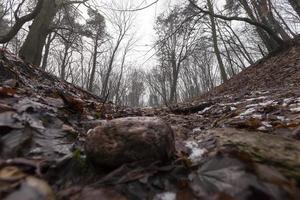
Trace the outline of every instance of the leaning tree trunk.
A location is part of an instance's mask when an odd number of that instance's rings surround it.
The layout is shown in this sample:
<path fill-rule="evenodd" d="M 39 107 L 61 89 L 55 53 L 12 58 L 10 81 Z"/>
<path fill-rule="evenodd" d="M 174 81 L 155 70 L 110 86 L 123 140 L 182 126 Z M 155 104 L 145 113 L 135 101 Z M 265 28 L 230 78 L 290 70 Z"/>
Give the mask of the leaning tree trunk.
<path fill-rule="evenodd" d="M 107 72 L 105 76 L 104 82 L 103 83 L 103 87 L 101 92 L 101 96 L 104 100 L 108 95 L 108 89 L 109 79 L 113 68 L 113 64 L 115 59 L 116 53 L 117 55 L 117 49 L 118 51 L 121 42 L 125 35 L 125 31 L 124 33 L 121 32 L 118 39 L 115 47 L 114 48 L 111 56 L 110 59 Z"/>
<path fill-rule="evenodd" d="M 173 78 L 171 83 L 170 92 L 170 98 L 169 102 L 170 104 L 175 103 L 177 103 L 176 99 L 177 91 L 178 74 L 177 70 L 173 70 Z"/>
<path fill-rule="evenodd" d="M 177 64 L 176 59 L 175 51 L 173 51 L 171 57 L 172 73 L 172 77 L 170 81 L 170 97 L 169 102 L 170 104 L 174 103 L 178 103 L 175 101 L 177 100 L 176 95 L 177 97 L 177 89 L 178 79 L 179 75 L 180 63 Z"/>
<path fill-rule="evenodd" d="M 227 81 L 227 76 L 226 72 L 225 67 L 222 60 L 220 51 L 218 47 L 218 42 L 216 28 L 215 20 L 213 16 L 211 15 L 210 14 L 210 18 L 212 30 L 212 35 L 214 51 L 216 55 L 220 71 L 220 74 L 223 82 Z M 207 0 L 207 2 L 208 8 L 211 13 L 214 13 L 213 6 L 210 0 Z"/>
<path fill-rule="evenodd" d="M 45 71 L 47 66 L 49 54 L 50 52 L 50 47 L 53 40 L 54 40 L 56 36 L 55 32 L 53 36 L 51 35 L 53 34 L 49 34 L 47 40 L 45 47 L 43 58 L 41 66 L 41 68 L 44 72 Z"/>
<path fill-rule="evenodd" d="M 91 73 L 90 78 L 88 85 L 88 91 L 93 92 L 94 86 L 94 82 L 96 70 L 97 63 L 98 49 L 98 44 L 99 36 L 97 33 L 95 40 L 94 48 L 93 57 L 93 61 Z"/>
<path fill-rule="evenodd" d="M 262 29 L 258 27 L 256 27 L 256 30 L 259 36 L 263 42 L 266 47 L 268 51 L 268 52 L 272 52 L 275 49 L 279 47 L 279 44 L 273 39 Z M 258 21 L 258 20 L 254 15 L 254 14 L 247 1 L 245 0 L 239 0 L 239 1 L 243 7 L 249 17 L 254 21 Z"/>
<path fill-rule="evenodd" d="M 47 36 L 49 32 L 49 27 L 55 16 L 58 10 L 58 6 L 54 0 L 44 0 L 43 6 L 42 7 L 39 13 L 35 18 L 30 28 L 29 32 L 23 45 L 20 50 L 19 54 L 25 61 L 30 63 L 36 66 L 39 66 L 41 61 L 43 48 L 45 44 Z"/>
<path fill-rule="evenodd" d="M 273 30 L 276 34 L 281 36 L 283 40 L 287 40 L 291 39 L 287 32 L 284 29 L 281 25 L 275 18 L 273 15 L 272 10 L 271 11 L 272 7 L 271 2 L 266 0 L 260 0 L 256 5 L 258 13 L 264 24 L 269 24 L 270 28 L 271 26 Z"/>
<path fill-rule="evenodd" d="M 290 4 L 298 15 L 300 18 L 300 0 L 288 0 Z"/>

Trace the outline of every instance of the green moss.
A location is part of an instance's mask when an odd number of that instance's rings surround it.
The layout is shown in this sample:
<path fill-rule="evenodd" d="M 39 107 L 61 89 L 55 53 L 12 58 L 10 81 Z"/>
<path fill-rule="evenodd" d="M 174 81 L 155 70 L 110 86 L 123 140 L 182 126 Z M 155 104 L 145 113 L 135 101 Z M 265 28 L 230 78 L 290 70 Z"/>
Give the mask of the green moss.
<path fill-rule="evenodd" d="M 78 172 L 79 173 L 81 174 L 85 174 L 89 172 L 90 170 L 90 168 L 86 160 L 86 158 L 82 155 L 80 150 L 78 149 L 77 149 L 73 152 L 72 159 L 74 163 L 74 167 Z"/>
<path fill-rule="evenodd" d="M 95 114 L 94 115 L 96 119 L 102 118 L 102 116 L 101 112 L 95 112 Z"/>

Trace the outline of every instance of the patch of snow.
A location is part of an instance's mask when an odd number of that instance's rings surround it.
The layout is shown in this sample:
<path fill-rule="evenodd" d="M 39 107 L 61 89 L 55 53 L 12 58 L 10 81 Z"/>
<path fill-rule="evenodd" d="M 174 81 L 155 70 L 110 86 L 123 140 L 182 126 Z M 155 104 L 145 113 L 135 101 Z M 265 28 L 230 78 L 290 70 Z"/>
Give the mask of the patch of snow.
<path fill-rule="evenodd" d="M 203 114 L 211 109 L 213 106 L 209 106 L 211 107 L 207 107 L 201 111 L 198 112 L 198 114 Z"/>
<path fill-rule="evenodd" d="M 253 114 L 252 117 L 256 119 L 262 119 L 263 118 L 261 114 Z"/>
<path fill-rule="evenodd" d="M 201 128 L 199 127 L 195 128 L 192 130 L 193 135 L 195 133 L 201 132 Z"/>
<path fill-rule="evenodd" d="M 240 116 L 246 116 L 254 113 L 256 110 L 255 108 L 250 108 L 245 111 L 241 113 L 240 112 Z"/>
<path fill-rule="evenodd" d="M 235 102 L 233 103 L 220 103 L 217 105 L 222 106 L 235 106 L 240 104 L 243 102 Z"/>
<path fill-rule="evenodd" d="M 197 148 L 193 148 L 192 151 L 193 152 L 189 155 L 189 159 L 192 161 L 196 162 L 201 160 L 203 156 L 207 151 L 206 149 Z"/>
<path fill-rule="evenodd" d="M 265 99 L 268 97 L 266 96 L 263 96 L 255 98 L 251 98 L 244 100 L 247 102 L 251 102 L 252 101 Z"/>
<path fill-rule="evenodd" d="M 251 94 L 255 94 L 264 95 L 271 93 L 268 91 L 253 91 L 255 92 L 251 92 Z"/>
<path fill-rule="evenodd" d="M 262 123 L 265 127 L 270 128 L 272 128 L 272 126 L 269 122 L 263 121 Z"/>
<path fill-rule="evenodd" d="M 263 106 L 268 106 L 273 104 L 275 102 L 272 100 L 268 101 L 264 102 L 258 104 L 260 105 Z"/>
<path fill-rule="evenodd" d="M 201 160 L 203 156 L 207 151 L 205 148 L 200 148 L 197 142 L 195 141 L 187 141 L 185 145 L 188 149 L 190 149 L 191 152 L 188 158 L 193 162 L 196 163 L 200 161 L 201 161 Z"/>
<path fill-rule="evenodd" d="M 42 148 L 38 147 L 37 147 L 33 149 L 28 153 L 31 154 L 41 154 L 43 152 Z"/>
<path fill-rule="evenodd" d="M 291 108 L 290 111 L 294 113 L 296 113 L 300 112 L 300 105 L 299 107 Z"/>
<path fill-rule="evenodd" d="M 237 110 L 237 108 L 232 106 L 231 105 L 230 110 L 233 111 Z"/>
<path fill-rule="evenodd" d="M 285 120 L 286 122 L 286 118 L 283 116 L 277 116 L 277 119 L 284 122 Z"/>
<path fill-rule="evenodd" d="M 185 146 L 190 149 L 192 149 L 196 146 L 198 146 L 198 144 L 194 141 L 186 141 L 186 142 Z"/>
<path fill-rule="evenodd" d="M 94 116 L 88 115 L 86 116 L 88 120 L 94 120 L 96 118 L 92 117 Z"/>
<path fill-rule="evenodd" d="M 258 104 L 249 104 L 245 107 L 248 109 L 249 108 L 258 107 L 260 105 Z"/>
<path fill-rule="evenodd" d="M 242 103 L 243 102 L 234 102 L 236 103 L 231 103 L 231 105 L 238 105 Z"/>
<path fill-rule="evenodd" d="M 293 100 L 293 98 L 287 98 L 283 100 L 283 104 L 281 104 L 285 107 L 287 107 Z"/>
<path fill-rule="evenodd" d="M 257 128 L 257 130 L 262 131 L 267 131 L 268 129 L 264 126 L 259 126 L 261 127 Z"/>
<path fill-rule="evenodd" d="M 176 193 L 172 192 L 165 192 L 155 195 L 156 196 L 152 199 L 157 200 L 176 200 Z"/>

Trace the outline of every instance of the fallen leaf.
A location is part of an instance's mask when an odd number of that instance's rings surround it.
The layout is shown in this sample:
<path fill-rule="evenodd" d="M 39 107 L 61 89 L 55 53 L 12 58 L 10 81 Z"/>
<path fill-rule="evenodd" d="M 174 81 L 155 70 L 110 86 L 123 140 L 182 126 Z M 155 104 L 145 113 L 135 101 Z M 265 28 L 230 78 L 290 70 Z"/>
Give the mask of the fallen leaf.
<path fill-rule="evenodd" d="M 12 182 L 13 181 L 17 181 L 25 177 L 26 175 L 18 168 L 13 166 L 10 166 L 6 167 L 0 170 L 0 181 L 8 181 Z"/>
<path fill-rule="evenodd" d="M 74 111 L 76 111 L 80 113 L 82 113 L 84 109 L 83 108 L 83 104 L 84 104 L 83 100 L 79 99 L 78 97 L 74 97 L 73 95 L 68 94 L 64 92 L 60 92 L 59 94 L 61 98 L 62 98 L 64 102 L 68 107 L 70 109 Z"/>
<path fill-rule="evenodd" d="M 16 89 L 15 89 L 8 87 L 0 87 L 0 96 L 12 96 L 16 93 Z"/>
<path fill-rule="evenodd" d="M 66 124 L 63 124 L 62 129 L 63 131 L 76 135 L 77 131 L 71 126 Z"/>

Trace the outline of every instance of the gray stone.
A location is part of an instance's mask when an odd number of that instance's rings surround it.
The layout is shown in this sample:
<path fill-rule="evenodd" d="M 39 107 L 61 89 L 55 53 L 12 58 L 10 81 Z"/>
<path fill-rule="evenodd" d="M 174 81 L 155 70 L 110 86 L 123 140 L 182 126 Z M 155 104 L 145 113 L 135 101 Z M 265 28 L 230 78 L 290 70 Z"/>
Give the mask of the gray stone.
<path fill-rule="evenodd" d="M 175 154 L 174 135 L 170 126 L 159 118 L 151 117 L 129 117 L 127 118 L 120 118 L 109 121 L 89 131 L 88 134 L 85 145 L 85 149 L 87 157 L 90 161 L 97 165 L 105 167 L 117 167 L 123 164 L 139 161 L 161 161 L 163 162 L 168 160 Z"/>

